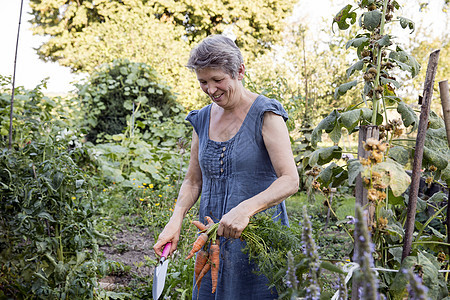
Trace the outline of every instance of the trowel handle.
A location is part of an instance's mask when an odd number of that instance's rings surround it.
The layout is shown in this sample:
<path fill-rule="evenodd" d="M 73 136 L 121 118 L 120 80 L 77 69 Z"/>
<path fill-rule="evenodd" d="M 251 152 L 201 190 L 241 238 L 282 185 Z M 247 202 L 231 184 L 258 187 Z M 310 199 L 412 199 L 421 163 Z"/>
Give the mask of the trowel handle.
<path fill-rule="evenodd" d="M 171 247 L 171 242 L 168 242 L 164 247 L 161 257 L 162 259 L 162 257 L 167 258 L 168 255 L 170 251 Z"/>

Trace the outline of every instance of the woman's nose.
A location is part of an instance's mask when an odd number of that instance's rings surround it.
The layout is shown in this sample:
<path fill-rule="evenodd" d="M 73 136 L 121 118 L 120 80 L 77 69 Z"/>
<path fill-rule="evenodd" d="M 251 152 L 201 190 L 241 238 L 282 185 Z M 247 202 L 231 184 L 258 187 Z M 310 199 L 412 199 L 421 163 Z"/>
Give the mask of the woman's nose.
<path fill-rule="evenodd" d="M 212 85 L 208 85 L 207 90 L 209 95 L 213 95 L 217 89 L 214 85 L 210 84 Z"/>

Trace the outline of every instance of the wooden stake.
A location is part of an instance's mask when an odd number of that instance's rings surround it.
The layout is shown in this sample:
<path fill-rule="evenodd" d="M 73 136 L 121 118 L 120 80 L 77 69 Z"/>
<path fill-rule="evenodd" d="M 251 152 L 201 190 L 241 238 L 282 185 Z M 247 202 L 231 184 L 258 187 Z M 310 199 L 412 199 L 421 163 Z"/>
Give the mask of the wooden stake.
<path fill-rule="evenodd" d="M 363 183 L 361 175 L 358 175 L 355 180 L 355 202 L 368 211 L 367 218 L 368 226 L 372 226 L 371 225 L 373 221 L 374 211 L 374 207 L 371 205 L 365 206 L 368 204 L 368 200 L 367 196 L 368 192 Z M 379 140 L 379 130 L 378 126 L 374 125 L 366 125 L 360 127 L 358 138 L 358 159 L 360 160 L 363 158 L 367 159 L 370 153 L 364 149 L 364 145 L 366 141 L 370 138 L 374 139 Z M 360 284 L 354 277 L 352 280 L 352 299 L 359 300 L 360 298 L 358 292 Z M 353 252 L 354 256 L 357 252 L 358 254 L 357 243 L 355 242 Z M 360 237 L 355 236 L 355 241 L 356 241 Z"/>
<path fill-rule="evenodd" d="M 428 126 L 429 111 L 432 98 L 433 88 L 435 76 L 436 74 L 440 49 L 433 51 L 430 55 L 426 75 L 424 86 L 423 102 L 420 115 L 418 131 L 416 141 L 410 189 L 409 194 L 409 200 L 407 210 L 407 217 L 405 227 L 405 232 L 402 256 L 402 261 L 410 254 L 412 245 L 412 239 L 414 230 L 418 193 L 421 174 L 425 137 Z"/>
<path fill-rule="evenodd" d="M 448 81 L 439 81 L 439 88 L 441 101 L 443 112 L 444 121 L 446 130 L 447 140 L 450 148 L 450 99 Z M 446 221 L 447 231 L 447 243 L 450 243 L 450 199 L 448 199 L 447 204 L 447 217 Z M 450 245 L 448 248 L 448 253 L 450 256 Z M 449 191 L 450 186 L 447 186 L 447 191 Z"/>

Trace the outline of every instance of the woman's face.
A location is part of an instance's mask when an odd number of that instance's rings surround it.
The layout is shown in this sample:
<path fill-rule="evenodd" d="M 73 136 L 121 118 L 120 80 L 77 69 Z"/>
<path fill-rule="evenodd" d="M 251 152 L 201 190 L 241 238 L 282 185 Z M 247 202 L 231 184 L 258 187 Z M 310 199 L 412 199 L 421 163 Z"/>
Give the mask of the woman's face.
<path fill-rule="evenodd" d="M 206 68 L 204 69 L 196 70 L 197 78 L 203 91 L 210 97 L 213 102 L 222 107 L 227 105 L 232 105 L 232 102 L 238 95 L 242 86 L 240 83 L 242 79 L 241 72 L 234 79 L 227 73 L 220 69 Z"/>

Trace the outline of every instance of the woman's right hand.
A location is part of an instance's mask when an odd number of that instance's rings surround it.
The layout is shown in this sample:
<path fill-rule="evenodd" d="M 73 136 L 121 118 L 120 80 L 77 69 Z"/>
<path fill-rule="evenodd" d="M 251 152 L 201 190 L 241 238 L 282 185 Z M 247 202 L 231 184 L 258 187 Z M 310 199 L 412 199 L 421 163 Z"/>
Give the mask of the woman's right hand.
<path fill-rule="evenodd" d="M 171 219 L 166 225 L 163 230 L 158 237 L 157 241 L 153 247 L 155 253 L 159 258 L 162 254 L 163 248 L 168 242 L 172 242 L 171 248 L 169 254 L 170 255 L 177 249 L 177 245 L 179 240 L 181 229 L 182 221 L 176 220 Z"/>

